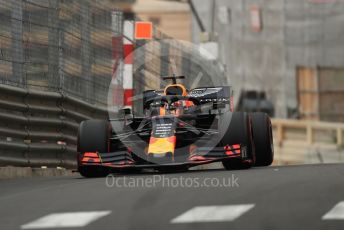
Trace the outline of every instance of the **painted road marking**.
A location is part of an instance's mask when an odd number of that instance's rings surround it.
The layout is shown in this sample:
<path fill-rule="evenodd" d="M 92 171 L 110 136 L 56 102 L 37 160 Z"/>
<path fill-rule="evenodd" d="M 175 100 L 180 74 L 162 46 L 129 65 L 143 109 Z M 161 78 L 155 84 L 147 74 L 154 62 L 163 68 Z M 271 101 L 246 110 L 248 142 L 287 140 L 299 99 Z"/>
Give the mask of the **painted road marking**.
<path fill-rule="evenodd" d="M 337 204 L 328 212 L 321 218 L 324 220 L 344 220 L 344 201 L 342 201 Z"/>
<path fill-rule="evenodd" d="M 171 223 L 184 223 L 205 222 L 217 222 L 232 221 L 238 218 L 245 213 L 251 209 L 256 205 L 253 204 L 243 204 L 239 205 L 233 205 L 211 206 L 197 206 L 193 208 L 171 220 Z"/>
<path fill-rule="evenodd" d="M 50 214 L 36 220 L 28 223 L 21 226 L 22 229 L 32 229 L 55 228 L 64 228 L 79 227 L 83 227 L 94 221 L 111 213 L 111 211 L 92 211 L 88 212 L 76 212 L 56 213 Z"/>

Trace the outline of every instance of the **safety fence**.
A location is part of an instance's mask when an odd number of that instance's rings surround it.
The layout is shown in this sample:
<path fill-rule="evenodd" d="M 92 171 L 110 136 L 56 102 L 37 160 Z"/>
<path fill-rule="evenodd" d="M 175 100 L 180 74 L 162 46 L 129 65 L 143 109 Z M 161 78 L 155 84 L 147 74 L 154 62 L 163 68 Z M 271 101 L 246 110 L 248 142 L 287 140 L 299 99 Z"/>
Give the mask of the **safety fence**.
<path fill-rule="evenodd" d="M 107 91 L 111 80 L 113 68 L 113 55 L 121 59 L 122 47 L 121 43 L 112 43 L 112 37 L 122 35 L 122 12 L 115 10 L 110 10 L 106 4 L 101 4 L 97 1 L 83 1 L 79 0 L 73 1 L 51 0 L 47 1 L 37 0 L 15 0 L 11 1 L 0 0 L 0 18 L 1 22 L 0 29 L 0 83 L 26 88 L 32 88 L 47 91 L 62 92 L 93 104 L 104 104 L 107 100 Z"/>
<path fill-rule="evenodd" d="M 21 89 L 16 87 L 0 85 L 0 136 L 2 137 L 0 141 L 0 166 L 8 165 L 21 166 L 51 166 L 74 167 L 76 163 L 76 154 L 77 131 L 80 121 L 93 118 L 104 119 L 108 118 L 108 113 L 107 108 L 97 107 L 61 93 Z"/>
<path fill-rule="evenodd" d="M 94 118 L 106 119 L 109 115 L 106 109 L 109 85 L 113 76 L 114 59 L 122 59 L 123 48 L 121 41 L 113 42 L 114 38 L 122 35 L 123 13 L 110 6 L 111 1 L 101 1 L 75 0 L 71 1 L 55 0 L 0 0 L 0 139 L 0 165 L 31 166 L 54 166 L 75 167 L 76 139 L 78 125 L 82 120 Z"/>
<path fill-rule="evenodd" d="M 120 10 L 116 10 L 116 2 L 108 0 L 97 1 L 83 0 L 64 1 L 60 0 L 15 0 L 11 1 L 0 0 L 0 83 L 12 85 L 24 88 L 31 88 L 48 91 L 62 92 L 93 104 L 106 105 L 109 87 L 111 80 L 117 86 L 114 94 L 116 106 L 126 105 L 133 106 L 127 100 L 135 94 L 139 94 L 145 89 L 159 88 L 164 84 L 160 77 L 173 74 L 186 76 L 185 84 L 191 85 L 198 75 L 203 77 L 201 83 L 205 85 L 215 78 L 226 78 L 220 70 L 209 73 L 209 69 L 214 69 L 214 62 L 201 59 L 198 50 L 183 42 L 172 39 L 154 27 L 152 39 L 144 40 L 135 40 L 135 23 L 141 19 L 125 15 Z"/>

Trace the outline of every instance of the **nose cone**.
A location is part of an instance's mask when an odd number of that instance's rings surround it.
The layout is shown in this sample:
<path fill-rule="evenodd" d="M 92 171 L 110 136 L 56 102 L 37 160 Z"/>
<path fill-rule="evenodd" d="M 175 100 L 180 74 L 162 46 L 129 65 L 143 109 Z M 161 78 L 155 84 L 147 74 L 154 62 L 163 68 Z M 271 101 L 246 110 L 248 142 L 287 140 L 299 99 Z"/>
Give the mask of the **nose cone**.
<path fill-rule="evenodd" d="M 173 157 L 173 153 L 171 152 L 167 152 L 163 154 L 158 154 L 148 153 L 147 157 L 147 161 L 151 163 L 158 164 L 164 164 L 173 163 L 174 161 Z"/>

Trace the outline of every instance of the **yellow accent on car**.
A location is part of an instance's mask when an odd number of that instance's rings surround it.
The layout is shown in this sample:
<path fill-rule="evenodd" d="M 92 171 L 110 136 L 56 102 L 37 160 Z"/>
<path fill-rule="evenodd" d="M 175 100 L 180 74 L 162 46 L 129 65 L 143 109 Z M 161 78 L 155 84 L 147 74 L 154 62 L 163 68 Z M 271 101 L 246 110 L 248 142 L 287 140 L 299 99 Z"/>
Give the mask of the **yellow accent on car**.
<path fill-rule="evenodd" d="M 148 154 L 163 154 L 168 153 L 168 152 L 173 154 L 175 149 L 175 137 L 161 138 L 156 138 L 152 137 L 150 143 L 149 142 Z"/>

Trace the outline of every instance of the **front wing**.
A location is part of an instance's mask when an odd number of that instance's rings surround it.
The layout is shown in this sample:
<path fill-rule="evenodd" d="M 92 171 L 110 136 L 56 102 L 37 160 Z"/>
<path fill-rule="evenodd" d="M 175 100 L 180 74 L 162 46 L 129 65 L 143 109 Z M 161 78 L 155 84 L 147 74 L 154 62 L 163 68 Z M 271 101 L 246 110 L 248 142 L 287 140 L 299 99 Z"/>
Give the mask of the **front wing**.
<path fill-rule="evenodd" d="M 143 164 L 141 162 L 140 164 L 135 161 L 131 153 L 127 151 L 121 151 L 106 153 L 90 152 L 82 153 L 79 158 L 79 165 L 86 166 L 103 167 L 116 170 L 116 169 L 145 168 L 157 169 L 161 168 L 174 167 L 183 167 L 188 168 L 200 165 L 223 161 L 228 159 L 228 160 L 236 158 L 241 160 L 244 162 L 249 162 L 252 160 L 247 156 L 246 147 L 239 144 L 235 144 L 237 145 L 232 145 L 223 147 L 207 148 L 198 148 L 197 152 L 191 153 L 186 161 L 180 162 L 166 163 L 156 164 L 147 162 Z"/>

